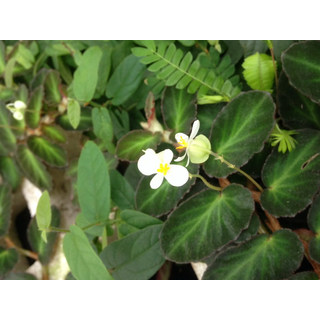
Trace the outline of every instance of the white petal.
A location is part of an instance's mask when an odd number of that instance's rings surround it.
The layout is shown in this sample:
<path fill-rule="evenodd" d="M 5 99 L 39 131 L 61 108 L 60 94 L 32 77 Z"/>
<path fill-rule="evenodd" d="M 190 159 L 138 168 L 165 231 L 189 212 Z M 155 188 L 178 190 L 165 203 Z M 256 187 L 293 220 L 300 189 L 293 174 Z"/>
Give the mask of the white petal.
<path fill-rule="evenodd" d="M 162 173 L 159 173 L 155 175 L 150 182 L 150 186 L 152 189 L 156 189 L 159 188 L 163 181 L 164 176 L 163 175 Z"/>
<path fill-rule="evenodd" d="M 201 121 L 197 120 L 193 123 L 192 130 L 190 137 L 190 140 L 194 138 L 197 134 L 199 130 L 200 126 L 200 122 Z"/>
<path fill-rule="evenodd" d="M 146 153 L 140 157 L 137 164 L 139 171 L 143 174 L 147 176 L 157 173 L 157 169 L 159 169 L 160 165 L 160 160 L 152 149 L 148 149 L 144 152 Z"/>
<path fill-rule="evenodd" d="M 188 170 L 184 167 L 179 165 L 170 165 L 170 168 L 165 176 L 166 180 L 172 185 L 178 187 L 182 186 L 183 185 L 187 182 L 189 178 L 189 174 Z"/>
<path fill-rule="evenodd" d="M 182 133 L 177 133 L 175 136 L 176 141 L 179 143 L 180 143 L 180 139 L 182 138 L 185 142 L 188 142 L 189 138 L 186 134 Z"/>
<path fill-rule="evenodd" d="M 166 149 L 165 151 L 164 149 L 163 159 L 163 163 L 165 164 L 167 164 L 165 163 L 170 164 L 173 158 L 173 153 L 170 149 Z"/>
<path fill-rule="evenodd" d="M 187 154 L 185 151 L 185 154 L 183 156 L 179 157 L 176 159 L 173 160 L 176 162 L 178 162 L 183 160 Z"/>
<path fill-rule="evenodd" d="M 26 108 L 26 104 L 22 101 L 18 100 L 14 102 L 14 107 L 17 109 L 24 109 Z"/>

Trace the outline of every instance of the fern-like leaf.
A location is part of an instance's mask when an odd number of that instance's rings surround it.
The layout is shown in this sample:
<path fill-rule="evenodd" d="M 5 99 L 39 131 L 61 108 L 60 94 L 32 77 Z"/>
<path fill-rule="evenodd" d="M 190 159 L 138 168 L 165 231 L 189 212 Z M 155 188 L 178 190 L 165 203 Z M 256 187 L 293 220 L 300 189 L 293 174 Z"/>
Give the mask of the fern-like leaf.
<path fill-rule="evenodd" d="M 187 92 L 193 94 L 198 91 L 198 97 L 202 96 L 208 93 L 218 94 L 223 97 L 224 101 L 229 101 L 241 92 L 239 88 L 234 86 L 231 80 L 227 80 L 228 76 L 232 75 L 233 73 L 231 69 L 228 70 L 229 64 L 225 67 L 221 65 L 222 70 L 221 74 L 216 72 L 212 69 L 205 68 L 201 66 L 200 59 L 193 60 L 193 55 L 189 52 L 184 55 L 183 51 L 179 49 L 172 43 L 168 46 L 167 43 L 159 42 L 157 49 L 154 43 L 150 42 L 144 44 L 147 48 L 136 47 L 132 49 L 133 54 L 140 57 L 144 57 L 140 61 L 145 64 L 149 64 L 148 70 L 157 74 L 156 75 L 157 79 L 162 80 L 165 86 L 174 86 L 178 89 L 183 89 L 188 87 Z"/>

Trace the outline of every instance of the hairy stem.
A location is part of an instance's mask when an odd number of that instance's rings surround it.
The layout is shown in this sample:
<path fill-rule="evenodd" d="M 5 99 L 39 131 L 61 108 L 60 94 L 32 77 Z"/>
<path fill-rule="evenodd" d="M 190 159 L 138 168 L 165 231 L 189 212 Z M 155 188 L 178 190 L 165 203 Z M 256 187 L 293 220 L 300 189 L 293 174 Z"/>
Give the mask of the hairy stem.
<path fill-rule="evenodd" d="M 200 175 L 196 174 L 193 174 L 189 173 L 190 178 L 200 178 L 206 186 L 216 191 L 220 191 L 224 190 L 222 188 L 211 185 L 209 182 Z"/>

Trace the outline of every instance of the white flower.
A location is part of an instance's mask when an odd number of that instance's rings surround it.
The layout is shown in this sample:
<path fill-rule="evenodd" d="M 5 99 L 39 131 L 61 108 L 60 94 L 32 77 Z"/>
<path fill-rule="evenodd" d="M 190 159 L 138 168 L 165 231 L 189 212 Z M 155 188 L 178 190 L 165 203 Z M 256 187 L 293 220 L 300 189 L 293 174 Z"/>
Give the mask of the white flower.
<path fill-rule="evenodd" d="M 191 133 L 189 138 L 185 133 L 178 133 L 174 136 L 180 146 L 175 149 L 182 149 L 186 148 L 186 151 L 184 155 L 174 160 L 175 161 L 182 161 L 186 155 L 188 156 L 187 167 L 189 163 L 189 157 L 192 163 L 201 163 L 205 162 L 208 158 L 211 150 L 211 145 L 209 140 L 203 135 L 196 136 L 199 130 L 200 126 L 200 121 L 196 120 L 193 124 Z"/>
<path fill-rule="evenodd" d="M 188 170 L 184 167 L 179 165 L 172 165 L 170 164 L 173 158 L 173 153 L 169 148 L 157 154 L 151 149 L 147 149 L 144 155 L 141 156 L 137 164 L 139 169 L 141 173 L 147 176 L 151 175 L 156 174 L 152 179 L 150 183 L 151 188 L 155 189 L 159 188 L 162 183 L 164 178 L 172 185 L 176 187 L 179 187 L 183 185 L 187 182 L 189 178 L 189 174 Z"/>
<path fill-rule="evenodd" d="M 13 103 L 7 104 L 6 107 L 11 112 L 13 113 L 13 117 L 17 120 L 22 120 L 24 116 L 25 108 L 26 110 L 26 104 L 22 101 L 18 100 Z"/>

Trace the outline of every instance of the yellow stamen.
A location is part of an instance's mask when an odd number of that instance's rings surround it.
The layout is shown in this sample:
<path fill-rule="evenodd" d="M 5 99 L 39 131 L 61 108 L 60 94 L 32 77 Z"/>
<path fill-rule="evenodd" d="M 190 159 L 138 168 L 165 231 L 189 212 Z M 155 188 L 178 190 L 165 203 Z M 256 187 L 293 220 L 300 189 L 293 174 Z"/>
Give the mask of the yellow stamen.
<path fill-rule="evenodd" d="M 175 148 L 178 149 L 176 150 L 181 149 L 187 148 L 188 144 L 183 138 L 184 137 L 180 136 L 180 141 L 178 142 L 180 145 L 181 146 Z"/>
<path fill-rule="evenodd" d="M 157 172 L 163 173 L 164 177 L 167 173 L 167 172 L 170 168 L 168 164 L 167 163 L 163 166 L 162 162 L 160 165 L 160 168 L 156 170 L 159 171 Z"/>

